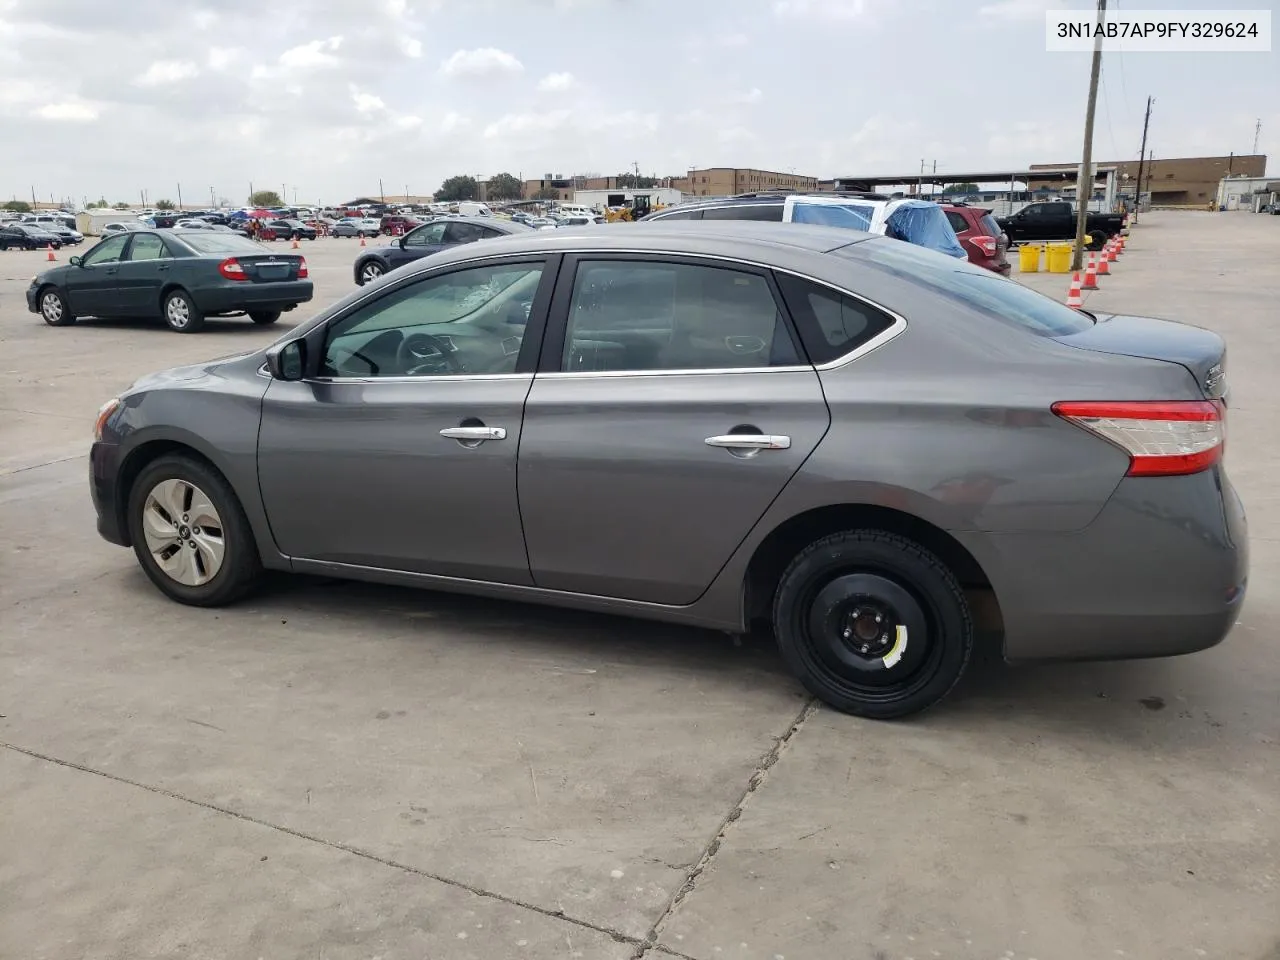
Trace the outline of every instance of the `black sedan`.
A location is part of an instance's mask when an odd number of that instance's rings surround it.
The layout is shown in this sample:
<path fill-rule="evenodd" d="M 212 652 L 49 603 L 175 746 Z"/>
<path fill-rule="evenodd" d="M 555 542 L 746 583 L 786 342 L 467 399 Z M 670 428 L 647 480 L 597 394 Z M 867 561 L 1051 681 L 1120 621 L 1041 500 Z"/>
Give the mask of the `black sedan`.
<path fill-rule="evenodd" d="M 265 221 L 264 229 L 270 232 L 273 239 L 303 239 L 312 240 L 316 239 L 317 233 L 315 228 L 295 219 L 277 219 Z"/>
<path fill-rule="evenodd" d="M 529 232 L 529 228 L 515 222 L 485 217 L 454 217 L 432 221 L 416 228 L 389 246 L 366 249 L 356 261 L 353 268 L 355 283 L 364 285 L 405 264 L 445 249 L 480 240 L 512 234 Z"/>
<path fill-rule="evenodd" d="M 49 245 L 58 250 L 62 245 L 62 239 L 44 228 L 26 224 L 16 223 L 0 227 L 0 250 L 7 250 L 13 248 L 28 250 L 42 249 Z"/>
<path fill-rule="evenodd" d="M 202 329 L 206 317 L 247 314 L 255 324 L 272 324 L 285 312 L 312 298 L 313 288 L 303 256 L 273 254 L 260 245 L 229 232 L 197 230 L 145 230 L 114 234 L 102 240 L 82 257 L 72 257 L 68 265 L 52 268 L 36 276 L 27 291 L 28 308 L 52 326 L 69 326 L 79 317 L 161 317 L 176 332 L 189 333 Z"/>

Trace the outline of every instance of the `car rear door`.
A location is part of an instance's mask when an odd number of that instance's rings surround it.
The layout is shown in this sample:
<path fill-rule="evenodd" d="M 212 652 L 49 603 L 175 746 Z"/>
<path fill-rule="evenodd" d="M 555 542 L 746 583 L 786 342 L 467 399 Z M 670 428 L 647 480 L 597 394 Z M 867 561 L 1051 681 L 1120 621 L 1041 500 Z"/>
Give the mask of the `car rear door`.
<path fill-rule="evenodd" d="M 117 297 L 119 310 L 122 315 L 139 317 L 158 315 L 160 311 L 160 291 L 171 272 L 172 258 L 162 237 L 156 233 L 134 233 L 125 256 L 118 265 L 117 275 L 118 291 Z"/>
<path fill-rule="evenodd" d="M 81 257 L 78 266 L 67 271 L 65 282 L 68 304 L 73 314 L 80 316 L 110 317 L 121 315 L 118 273 L 121 260 L 125 257 L 127 244 L 133 234 L 123 233 L 106 238 Z"/>
<path fill-rule="evenodd" d="M 803 358 L 769 271 L 720 260 L 666 255 L 567 255 L 561 271 L 540 363 L 526 406 L 519 461 L 519 498 L 533 580 L 539 587 L 672 605 L 696 601 L 829 428 L 829 415 L 816 371 Z"/>
<path fill-rule="evenodd" d="M 283 553 L 297 559 L 524 585 L 531 583 L 517 500 L 516 459 L 521 437 L 523 407 L 530 387 L 558 256 L 524 255 L 476 264 L 460 263 L 386 288 L 332 320 L 324 333 L 323 360 L 318 377 L 297 382 L 272 381 L 264 397 L 258 447 L 259 483 L 273 533 Z"/>

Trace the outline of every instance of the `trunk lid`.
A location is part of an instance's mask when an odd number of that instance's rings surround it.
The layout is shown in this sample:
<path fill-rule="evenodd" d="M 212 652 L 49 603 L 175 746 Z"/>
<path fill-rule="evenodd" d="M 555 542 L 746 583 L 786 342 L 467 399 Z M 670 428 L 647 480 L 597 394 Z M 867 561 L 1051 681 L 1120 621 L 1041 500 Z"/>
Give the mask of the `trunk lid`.
<path fill-rule="evenodd" d="M 252 282 L 275 282 L 296 280 L 303 258 L 299 256 L 268 254 L 262 255 L 237 255 L 235 258 L 244 269 L 246 278 Z"/>
<path fill-rule="evenodd" d="M 1164 361 L 1181 365 L 1190 372 L 1207 399 L 1227 399 L 1226 371 L 1226 344 L 1218 334 L 1202 328 L 1167 320 L 1141 316 L 1098 314 L 1096 324 L 1085 330 L 1056 338 L 1060 343 L 1082 349 L 1116 355 L 1131 356 Z"/>

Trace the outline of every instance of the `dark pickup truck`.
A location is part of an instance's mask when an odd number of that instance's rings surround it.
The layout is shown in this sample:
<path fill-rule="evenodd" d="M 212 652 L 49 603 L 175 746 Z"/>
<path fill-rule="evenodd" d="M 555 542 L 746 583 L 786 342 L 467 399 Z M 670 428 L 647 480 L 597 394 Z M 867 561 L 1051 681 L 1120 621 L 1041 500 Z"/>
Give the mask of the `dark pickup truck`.
<path fill-rule="evenodd" d="M 1066 201 L 1044 201 L 1030 204 L 1009 217 L 997 218 L 997 222 L 1007 235 L 1011 243 L 1018 242 L 1074 239 L 1076 226 L 1076 212 L 1073 204 Z M 1088 213 L 1086 221 L 1087 245 L 1089 249 L 1100 249 L 1108 238 L 1121 232 L 1124 215 Z"/>

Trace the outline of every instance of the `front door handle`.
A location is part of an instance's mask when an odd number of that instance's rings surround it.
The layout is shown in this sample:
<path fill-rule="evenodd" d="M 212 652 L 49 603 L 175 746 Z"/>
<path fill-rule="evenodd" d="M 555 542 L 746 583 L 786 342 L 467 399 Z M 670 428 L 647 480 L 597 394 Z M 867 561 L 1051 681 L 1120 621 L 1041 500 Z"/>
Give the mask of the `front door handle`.
<path fill-rule="evenodd" d="M 743 434 L 732 434 L 709 437 L 704 440 L 707 445 L 731 449 L 776 450 L 789 449 L 791 445 L 791 437 L 782 435 Z"/>
<path fill-rule="evenodd" d="M 489 440 L 501 440 L 506 438 L 506 429 L 499 427 L 477 426 L 459 426 L 439 430 L 440 435 L 449 439 L 478 441 Z"/>

